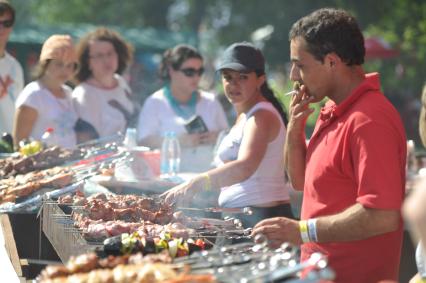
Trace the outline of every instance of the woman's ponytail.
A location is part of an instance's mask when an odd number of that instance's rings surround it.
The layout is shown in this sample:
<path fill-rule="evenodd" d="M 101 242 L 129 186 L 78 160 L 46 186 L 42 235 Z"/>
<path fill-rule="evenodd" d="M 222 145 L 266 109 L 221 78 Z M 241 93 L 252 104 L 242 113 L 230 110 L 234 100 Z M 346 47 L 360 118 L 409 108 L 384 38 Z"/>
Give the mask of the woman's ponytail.
<path fill-rule="evenodd" d="M 265 80 L 265 83 L 262 85 L 260 90 L 262 94 L 276 109 L 279 113 L 282 119 L 285 126 L 287 126 L 287 124 L 288 122 L 286 113 L 285 113 L 282 105 L 278 99 L 277 99 L 272 90 L 269 86 Z"/>

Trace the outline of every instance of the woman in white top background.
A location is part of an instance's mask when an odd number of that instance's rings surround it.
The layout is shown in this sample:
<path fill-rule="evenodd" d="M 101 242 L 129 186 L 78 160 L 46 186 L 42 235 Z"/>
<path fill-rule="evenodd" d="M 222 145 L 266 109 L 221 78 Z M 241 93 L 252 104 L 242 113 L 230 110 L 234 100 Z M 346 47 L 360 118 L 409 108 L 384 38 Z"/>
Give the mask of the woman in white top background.
<path fill-rule="evenodd" d="M 237 120 L 226 137 L 222 141 L 217 152 L 218 167 L 199 175 L 191 180 L 173 188 L 162 195 L 168 203 L 179 202 L 185 204 L 193 199 L 194 195 L 203 191 L 220 190 L 219 206 L 237 208 L 251 206 L 254 215 L 240 217 L 245 227 L 252 227 L 259 221 L 266 218 L 281 216 L 294 217 L 291 210 L 289 193 L 290 188 L 285 179 L 283 151 L 287 120 L 284 111 L 267 84 L 265 73 L 265 62 L 261 51 L 251 44 L 246 42 L 234 44 L 227 48 L 221 59 L 218 69 L 220 71 L 225 94 L 234 107 L 238 116 Z"/>
<path fill-rule="evenodd" d="M 37 68 L 34 75 L 36 80 L 28 84 L 19 95 L 16 104 L 16 110 L 13 135 L 15 147 L 17 148 L 20 141 L 29 138 L 40 140 L 44 132 L 50 127 L 54 130 L 57 145 L 69 148 L 76 146 L 76 136 L 74 130 L 74 126 L 78 118 L 73 106 L 71 98 L 71 88 L 64 84 L 71 79 L 77 67 L 75 50 L 70 35 L 53 35 L 46 40 L 43 44 Z"/>
<path fill-rule="evenodd" d="M 131 62 L 133 53 L 133 49 L 130 44 L 124 41 L 119 34 L 112 30 L 102 27 L 85 35 L 80 41 L 77 47 L 78 62 L 80 66 L 75 77 L 78 83 L 72 94 L 76 110 L 80 118 L 93 126 L 96 131 L 95 136 L 103 137 L 115 135 L 119 132 L 124 133 L 128 125 L 136 118 L 137 112 L 130 88 L 122 76 L 121 76 Z"/>
<path fill-rule="evenodd" d="M 164 132 L 175 132 L 178 137 L 182 147 L 181 166 L 182 171 L 200 172 L 200 170 L 206 170 L 211 167 L 213 147 L 220 131 L 228 128 L 226 116 L 221 105 L 214 95 L 199 89 L 199 82 L 204 71 L 203 64 L 203 57 L 193 46 L 181 44 L 165 51 L 158 73 L 164 82 L 164 87 L 157 91 L 147 98 L 140 113 L 138 125 L 138 140 L 140 145 L 156 148 L 161 148 Z M 196 129 L 192 130 L 185 126 L 190 120 L 198 116 L 204 122 L 206 129 Z"/>

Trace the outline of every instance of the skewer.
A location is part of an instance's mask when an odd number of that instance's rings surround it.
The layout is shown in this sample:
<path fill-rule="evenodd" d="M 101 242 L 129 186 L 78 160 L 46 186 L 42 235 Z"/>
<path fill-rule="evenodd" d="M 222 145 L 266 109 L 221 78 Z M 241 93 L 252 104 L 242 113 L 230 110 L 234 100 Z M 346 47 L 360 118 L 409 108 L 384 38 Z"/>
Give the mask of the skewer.
<path fill-rule="evenodd" d="M 196 211 L 211 212 L 222 213 L 239 214 L 252 215 L 253 212 L 252 211 L 250 207 L 236 208 L 224 208 L 218 207 L 202 208 L 182 207 L 177 207 L 178 210 L 187 210 Z"/>
<path fill-rule="evenodd" d="M 83 229 L 78 228 L 74 227 L 65 227 L 64 230 L 66 232 L 76 232 L 83 233 L 83 234 L 88 232 L 84 232 Z"/>
<path fill-rule="evenodd" d="M 58 202 L 50 199 L 47 199 L 43 201 L 43 204 L 46 205 L 56 205 L 57 203 Z"/>
<path fill-rule="evenodd" d="M 85 206 L 70 205 L 66 205 L 69 207 L 73 209 L 80 210 L 85 210 Z"/>
<path fill-rule="evenodd" d="M 51 214 L 49 215 L 53 218 L 70 218 L 70 215 L 64 214 Z"/>
<path fill-rule="evenodd" d="M 73 225 L 74 223 L 75 222 L 69 219 L 59 219 L 59 218 L 54 221 L 62 225 Z"/>
<path fill-rule="evenodd" d="M 106 146 L 105 145 L 110 142 L 114 142 L 118 141 L 123 138 L 124 138 L 122 134 L 116 134 L 114 135 L 108 136 L 93 140 L 83 143 L 78 144 L 77 147 L 81 148 L 82 147 L 89 146 L 93 146 L 97 144 Z"/>

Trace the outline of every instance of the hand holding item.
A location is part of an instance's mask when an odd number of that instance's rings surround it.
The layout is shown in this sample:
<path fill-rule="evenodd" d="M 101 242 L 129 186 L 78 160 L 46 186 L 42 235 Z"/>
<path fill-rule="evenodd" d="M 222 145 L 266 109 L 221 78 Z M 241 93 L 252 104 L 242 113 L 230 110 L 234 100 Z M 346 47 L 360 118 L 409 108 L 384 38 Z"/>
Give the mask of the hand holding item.
<path fill-rule="evenodd" d="M 299 87 L 295 86 L 299 89 L 297 92 L 292 98 L 289 109 L 289 119 L 288 128 L 292 127 L 293 128 L 298 128 L 303 131 L 306 121 L 310 114 L 314 112 L 314 108 L 309 108 L 309 104 L 314 100 L 313 96 L 308 95 L 306 87 L 303 84 Z"/>
<path fill-rule="evenodd" d="M 191 134 L 183 134 L 179 136 L 179 140 L 181 145 L 184 147 L 195 147 L 199 145 L 200 143 L 200 135 L 202 135 L 198 133 L 195 133 Z"/>
<path fill-rule="evenodd" d="M 218 136 L 218 132 L 205 132 L 207 133 L 203 133 L 199 134 L 199 143 L 202 144 L 215 144 Z"/>
<path fill-rule="evenodd" d="M 263 235 L 267 238 L 268 244 L 271 248 L 278 248 L 284 242 L 288 242 L 295 245 L 299 245 L 303 243 L 300 234 L 299 225 L 298 221 L 283 217 L 274 217 L 276 218 L 271 218 L 261 221 L 254 226 L 253 230 L 251 235 L 254 237 L 259 234 Z"/>
<path fill-rule="evenodd" d="M 162 194 L 161 197 L 164 198 L 165 202 L 169 204 L 173 204 L 176 203 L 180 206 L 187 206 L 191 201 L 196 193 L 202 191 L 204 185 L 203 183 L 205 182 L 203 177 L 199 177 L 197 176 L 191 180 L 178 185 L 167 191 Z"/>

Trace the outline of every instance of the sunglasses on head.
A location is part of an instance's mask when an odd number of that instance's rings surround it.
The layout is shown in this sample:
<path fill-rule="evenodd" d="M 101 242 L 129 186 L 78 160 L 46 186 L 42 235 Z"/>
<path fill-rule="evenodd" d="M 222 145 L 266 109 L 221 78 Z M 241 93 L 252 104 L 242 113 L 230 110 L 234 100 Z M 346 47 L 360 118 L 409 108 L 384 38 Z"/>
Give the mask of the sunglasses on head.
<path fill-rule="evenodd" d="M 2 26 L 6 28 L 9 28 L 13 26 L 13 20 L 9 19 L 11 20 L 8 20 L 0 21 L 0 26 Z"/>
<path fill-rule="evenodd" d="M 186 76 L 189 77 L 194 77 L 196 75 L 201 76 L 204 72 L 204 68 L 197 69 L 193 68 L 186 68 L 178 70 L 181 72 Z"/>

